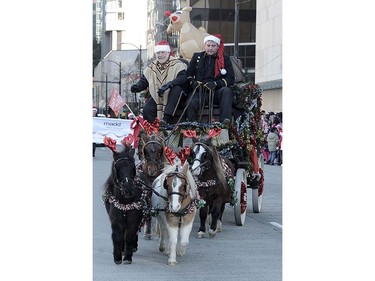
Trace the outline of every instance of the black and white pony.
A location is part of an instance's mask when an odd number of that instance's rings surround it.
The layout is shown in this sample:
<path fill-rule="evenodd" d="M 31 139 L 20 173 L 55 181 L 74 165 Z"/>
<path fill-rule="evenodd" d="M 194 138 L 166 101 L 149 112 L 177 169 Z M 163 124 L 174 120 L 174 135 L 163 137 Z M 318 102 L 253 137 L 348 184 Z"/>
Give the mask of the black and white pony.
<path fill-rule="evenodd" d="M 193 136 L 193 144 L 191 149 L 190 164 L 192 173 L 196 181 L 199 195 L 206 203 L 204 207 L 200 208 L 199 217 L 200 215 L 200 225 L 197 237 L 200 238 L 205 238 L 206 226 L 205 226 L 208 215 L 211 215 L 211 222 L 209 230 L 209 236 L 214 237 L 218 231 L 222 231 L 222 218 L 225 208 L 225 204 L 231 201 L 232 191 L 227 181 L 226 177 L 233 177 L 234 170 L 235 168 L 230 160 L 222 158 L 215 147 L 212 142 L 212 136 L 215 136 L 211 130 L 208 137 L 199 139 Z"/>
<path fill-rule="evenodd" d="M 183 256 L 187 247 L 195 216 L 197 207 L 196 186 L 194 179 L 189 169 L 188 162 L 182 165 L 180 160 L 176 159 L 173 163 L 167 164 L 161 175 L 159 175 L 153 183 L 152 207 L 158 210 L 157 221 L 160 228 L 160 236 L 159 251 L 164 252 L 169 255 L 168 265 L 173 265 L 177 264 L 176 255 Z M 178 234 L 180 234 L 180 241 L 179 246 L 177 249 L 178 239 Z"/>
<path fill-rule="evenodd" d="M 138 245 L 138 233 L 142 224 L 143 212 L 143 203 L 146 195 L 140 187 L 136 186 L 134 179 L 136 174 L 136 169 L 134 155 L 134 149 L 130 147 L 130 143 L 123 140 L 124 148 L 121 152 L 116 152 L 116 141 L 110 138 L 104 137 L 104 144 L 112 150 L 113 154 L 113 159 L 111 173 L 105 184 L 103 199 L 111 224 L 112 231 L 113 251 L 113 256 L 115 264 L 121 264 L 123 260 L 125 264 L 131 264 L 133 253 L 137 251 Z"/>

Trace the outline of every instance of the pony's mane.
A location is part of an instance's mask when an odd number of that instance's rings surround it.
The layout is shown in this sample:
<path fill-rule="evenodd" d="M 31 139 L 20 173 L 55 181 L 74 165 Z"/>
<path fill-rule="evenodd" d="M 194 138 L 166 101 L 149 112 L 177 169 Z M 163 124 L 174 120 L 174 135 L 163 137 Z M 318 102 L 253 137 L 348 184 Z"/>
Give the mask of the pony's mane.
<path fill-rule="evenodd" d="M 200 140 L 200 142 L 201 142 L 207 146 L 209 150 L 208 152 L 212 155 L 213 159 L 213 161 L 212 166 L 213 164 L 212 170 L 215 171 L 220 182 L 223 184 L 224 188 L 227 186 L 227 182 L 225 176 L 225 175 L 222 164 L 220 155 L 216 148 L 212 143 L 211 141 L 205 140 Z"/>
<path fill-rule="evenodd" d="M 125 157 L 129 158 L 131 161 L 135 161 L 134 154 L 134 149 L 130 148 L 132 147 L 124 147 L 122 151 L 118 152 L 119 157 L 117 158 Z"/>

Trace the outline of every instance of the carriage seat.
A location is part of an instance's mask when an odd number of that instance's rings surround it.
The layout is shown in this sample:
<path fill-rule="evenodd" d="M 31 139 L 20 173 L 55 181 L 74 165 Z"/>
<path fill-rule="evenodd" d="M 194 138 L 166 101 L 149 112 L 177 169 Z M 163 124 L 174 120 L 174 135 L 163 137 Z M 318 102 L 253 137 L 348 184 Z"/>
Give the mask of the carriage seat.
<path fill-rule="evenodd" d="M 209 110 L 208 105 L 206 105 L 203 110 L 201 120 L 198 120 L 198 122 L 203 123 L 208 123 L 209 119 Z M 244 113 L 244 110 L 235 106 L 232 106 L 232 115 L 234 118 L 234 120 Z M 171 120 L 171 124 L 176 124 L 180 117 L 184 109 L 179 107 L 176 111 L 175 116 L 173 116 Z M 213 112 L 213 119 L 215 120 L 219 120 L 220 116 L 220 109 L 219 105 L 214 105 Z M 180 122 L 184 122 L 185 120 L 183 117 Z"/>
<path fill-rule="evenodd" d="M 208 123 L 209 119 L 209 110 L 208 105 L 204 107 L 202 114 L 201 120 L 198 120 L 198 122 L 203 123 Z M 178 108 L 175 114 L 176 115 L 172 117 L 171 124 L 176 124 L 180 117 L 183 111 L 183 107 L 182 109 Z M 213 117 L 215 120 L 219 120 L 220 114 L 220 109 L 218 105 L 214 105 L 213 113 Z M 184 122 L 185 120 L 183 117 L 180 122 Z"/>

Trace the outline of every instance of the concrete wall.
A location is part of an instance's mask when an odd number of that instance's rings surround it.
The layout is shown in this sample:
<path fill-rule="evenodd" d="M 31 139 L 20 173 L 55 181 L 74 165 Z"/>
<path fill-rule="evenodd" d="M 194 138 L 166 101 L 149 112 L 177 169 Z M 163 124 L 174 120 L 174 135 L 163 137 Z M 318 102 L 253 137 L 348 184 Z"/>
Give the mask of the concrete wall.
<path fill-rule="evenodd" d="M 282 89 L 275 89 L 273 90 L 269 90 L 263 91 L 262 96 L 262 109 L 266 111 L 266 112 L 270 112 L 271 111 L 275 113 L 278 112 L 282 112 Z"/>
<path fill-rule="evenodd" d="M 256 37 L 256 51 L 255 74 L 255 83 L 259 84 L 264 89 L 263 96 L 263 106 L 265 111 L 272 111 L 277 112 L 282 111 L 282 0 L 265 0 L 261 1 L 257 1 L 257 14 Z"/>

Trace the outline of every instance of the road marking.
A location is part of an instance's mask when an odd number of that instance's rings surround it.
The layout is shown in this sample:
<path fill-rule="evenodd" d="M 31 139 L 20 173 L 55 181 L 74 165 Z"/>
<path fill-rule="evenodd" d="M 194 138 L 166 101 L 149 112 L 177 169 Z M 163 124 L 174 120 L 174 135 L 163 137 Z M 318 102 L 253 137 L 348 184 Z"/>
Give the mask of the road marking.
<path fill-rule="evenodd" d="M 282 225 L 276 222 L 271 222 L 269 223 L 276 227 L 282 229 Z"/>

